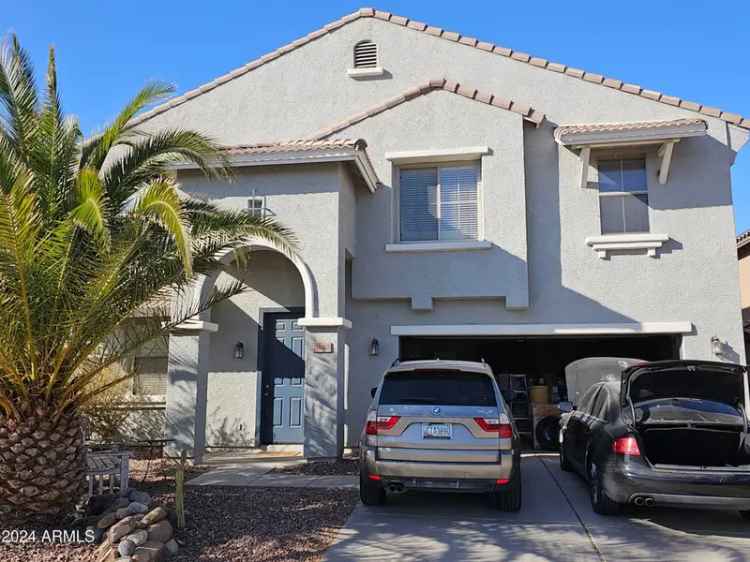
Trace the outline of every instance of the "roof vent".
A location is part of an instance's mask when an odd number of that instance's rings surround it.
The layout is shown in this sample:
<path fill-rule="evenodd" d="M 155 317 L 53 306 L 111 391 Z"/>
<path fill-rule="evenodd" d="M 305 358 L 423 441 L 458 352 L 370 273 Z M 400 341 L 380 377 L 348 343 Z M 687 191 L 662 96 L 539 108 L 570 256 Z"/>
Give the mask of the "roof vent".
<path fill-rule="evenodd" d="M 362 40 L 355 45 L 353 51 L 353 68 L 348 69 L 347 74 L 354 78 L 379 76 L 384 74 L 383 68 L 379 65 L 378 48 L 377 44 L 369 40 Z"/>
<path fill-rule="evenodd" d="M 378 65 L 378 51 L 377 46 L 373 41 L 365 40 L 356 44 L 354 48 L 354 69 L 367 68 L 376 68 Z"/>

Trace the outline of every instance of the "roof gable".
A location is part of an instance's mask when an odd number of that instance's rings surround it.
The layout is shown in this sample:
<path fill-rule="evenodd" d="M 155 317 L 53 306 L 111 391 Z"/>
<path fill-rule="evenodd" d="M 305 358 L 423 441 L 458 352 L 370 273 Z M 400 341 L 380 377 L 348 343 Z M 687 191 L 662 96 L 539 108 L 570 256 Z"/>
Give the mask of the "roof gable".
<path fill-rule="evenodd" d="M 405 91 L 401 94 L 378 105 L 370 108 L 332 126 L 313 134 L 310 138 L 316 140 L 324 139 L 353 125 L 398 106 L 405 102 L 437 90 L 449 92 L 475 101 L 520 114 L 526 120 L 533 123 L 538 127 L 545 120 L 545 115 L 529 106 L 514 100 L 509 100 L 489 93 L 483 92 L 451 80 L 442 78 L 434 79 Z"/>
<path fill-rule="evenodd" d="M 582 70 L 488 42 L 480 41 L 475 38 L 390 13 L 370 8 L 363 8 L 332 22 L 327 25 L 242 66 L 203 85 L 173 98 L 138 117 L 134 123 L 141 123 L 214 89 L 286 54 L 361 18 L 373 18 L 460 44 L 492 54 L 509 58 L 515 61 L 584 81 L 675 107 L 704 114 L 746 129 L 750 129 L 750 119 L 737 114 L 647 89 L 635 84 L 625 83 L 621 80 Z"/>

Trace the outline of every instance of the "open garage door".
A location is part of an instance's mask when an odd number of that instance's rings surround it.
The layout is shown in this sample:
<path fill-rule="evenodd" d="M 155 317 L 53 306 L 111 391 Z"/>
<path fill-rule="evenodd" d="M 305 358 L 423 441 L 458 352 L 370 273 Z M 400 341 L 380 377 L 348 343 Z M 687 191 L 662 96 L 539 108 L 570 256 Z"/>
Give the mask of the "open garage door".
<path fill-rule="evenodd" d="M 521 378 L 520 384 L 524 389 L 544 385 L 550 389 L 551 402 L 567 399 L 564 371 L 565 366 L 574 361 L 588 357 L 628 357 L 654 361 L 658 360 L 679 359 L 680 335 L 630 335 L 589 337 L 567 336 L 543 337 L 445 337 L 401 336 L 400 341 L 400 356 L 401 360 L 418 359 L 448 359 L 479 361 L 484 360 L 498 377 L 500 384 L 514 386 L 507 377 Z M 522 401 L 517 404 L 510 404 L 520 431 L 531 435 L 536 433 L 536 423 L 544 411 L 548 416 L 555 411 L 539 407 L 535 410 L 532 404 Z"/>

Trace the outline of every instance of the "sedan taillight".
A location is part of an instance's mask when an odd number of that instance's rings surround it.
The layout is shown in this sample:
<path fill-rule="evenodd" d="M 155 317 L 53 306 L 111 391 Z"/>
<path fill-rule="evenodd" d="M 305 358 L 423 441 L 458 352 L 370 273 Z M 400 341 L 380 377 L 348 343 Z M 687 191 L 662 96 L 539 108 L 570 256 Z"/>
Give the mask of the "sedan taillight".
<path fill-rule="evenodd" d="M 634 436 L 623 436 L 614 440 L 612 450 L 615 454 L 625 455 L 639 457 L 641 455 L 637 441 Z"/>
<path fill-rule="evenodd" d="M 368 416 L 366 424 L 366 435 L 377 435 L 379 430 L 387 431 L 393 428 L 399 420 L 401 416 L 376 416 L 372 414 Z"/>
<path fill-rule="evenodd" d="M 497 433 L 500 438 L 512 438 L 513 433 L 512 429 L 512 425 L 508 422 L 507 418 L 495 418 L 475 417 L 474 420 L 484 432 Z"/>

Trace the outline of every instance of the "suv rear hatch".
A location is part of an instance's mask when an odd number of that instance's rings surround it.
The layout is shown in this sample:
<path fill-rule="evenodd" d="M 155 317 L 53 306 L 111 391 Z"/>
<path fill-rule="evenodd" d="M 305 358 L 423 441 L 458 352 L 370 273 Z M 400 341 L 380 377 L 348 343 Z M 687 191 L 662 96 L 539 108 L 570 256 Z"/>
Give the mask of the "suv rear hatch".
<path fill-rule="evenodd" d="M 426 369 L 390 372 L 384 378 L 378 407 L 377 456 L 383 460 L 421 462 L 479 463 L 498 462 L 498 448 L 511 448 L 512 430 L 509 419 L 499 405 L 493 380 L 488 374 L 448 369 Z"/>
<path fill-rule="evenodd" d="M 726 468 L 750 465 L 747 432 L 745 370 L 742 366 L 709 362 L 678 362 L 655 363 L 628 368 L 623 375 L 623 406 L 634 418 L 634 424 L 640 438 L 642 454 L 655 466 L 677 466 L 701 468 Z"/>

